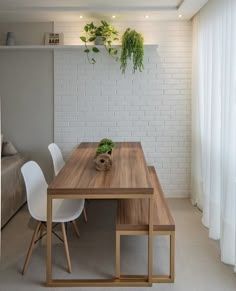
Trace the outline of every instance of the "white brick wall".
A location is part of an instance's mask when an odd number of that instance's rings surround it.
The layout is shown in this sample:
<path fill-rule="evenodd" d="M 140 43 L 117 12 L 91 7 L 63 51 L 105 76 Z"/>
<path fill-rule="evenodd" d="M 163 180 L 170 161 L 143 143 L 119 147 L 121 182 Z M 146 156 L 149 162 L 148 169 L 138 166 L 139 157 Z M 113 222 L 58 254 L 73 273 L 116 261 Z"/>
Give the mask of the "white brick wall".
<path fill-rule="evenodd" d="M 111 59 L 103 49 L 97 56 L 97 63 L 93 65 L 88 64 L 83 48 L 76 50 L 54 51 L 54 71 L 55 87 L 54 91 L 55 109 L 54 138 L 67 156 L 77 144 L 83 141 L 98 141 L 105 137 L 111 138 L 115 141 L 141 141 L 148 164 L 155 166 L 167 197 L 185 197 L 190 195 L 190 161 L 191 139 L 191 22 L 180 22 L 125 23 L 127 24 L 113 23 L 121 32 L 126 27 L 131 26 L 144 34 L 145 42 L 159 45 L 158 49 L 154 46 L 145 46 L 145 59 L 144 63 L 145 69 L 142 73 L 133 74 L 129 67 L 126 74 L 122 75 L 118 64 Z M 83 23 L 55 23 L 55 32 L 63 31 L 65 36 L 65 44 L 79 44 L 79 33 L 83 28 Z"/>

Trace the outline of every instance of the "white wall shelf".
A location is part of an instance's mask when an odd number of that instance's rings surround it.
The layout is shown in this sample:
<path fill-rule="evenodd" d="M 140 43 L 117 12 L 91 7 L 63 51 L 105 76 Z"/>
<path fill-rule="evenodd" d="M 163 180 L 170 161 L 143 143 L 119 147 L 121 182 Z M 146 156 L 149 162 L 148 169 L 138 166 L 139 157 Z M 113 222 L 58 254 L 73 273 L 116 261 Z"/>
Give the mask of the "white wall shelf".
<path fill-rule="evenodd" d="M 84 45 L 58 45 L 54 46 L 50 45 L 16 45 L 14 46 L 0 46 L 0 50 L 56 50 L 71 49 L 75 49 L 84 48 Z M 156 44 L 146 44 L 143 46 L 154 47 L 158 47 L 158 45 Z M 98 47 L 104 47 L 101 45 L 95 45 Z M 114 47 L 120 47 L 120 45 L 114 45 Z M 92 45 L 87 45 L 90 46 L 94 46 Z"/>
<path fill-rule="evenodd" d="M 59 45 L 55 46 L 47 45 L 16 45 L 14 46 L 0 46 L 0 50 L 46 50 L 63 49 L 77 49 L 82 47 L 82 45 L 62 45 L 64 46 Z"/>

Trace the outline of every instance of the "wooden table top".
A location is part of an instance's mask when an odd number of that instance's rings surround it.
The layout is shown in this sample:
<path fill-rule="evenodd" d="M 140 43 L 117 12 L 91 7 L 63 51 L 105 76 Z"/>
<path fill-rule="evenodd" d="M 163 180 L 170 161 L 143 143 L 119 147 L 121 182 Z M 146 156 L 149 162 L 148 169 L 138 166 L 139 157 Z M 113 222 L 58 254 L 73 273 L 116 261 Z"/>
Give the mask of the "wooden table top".
<path fill-rule="evenodd" d="M 140 142 L 117 142 L 112 154 L 113 164 L 111 170 L 107 171 L 98 171 L 95 169 L 93 161 L 96 153 L 97 143 L 81 143 L 72 155 L 66 164 L 48 187 L 48 194 L 100 194 L 153 194 L 153 188 L 151 180 Z"/>

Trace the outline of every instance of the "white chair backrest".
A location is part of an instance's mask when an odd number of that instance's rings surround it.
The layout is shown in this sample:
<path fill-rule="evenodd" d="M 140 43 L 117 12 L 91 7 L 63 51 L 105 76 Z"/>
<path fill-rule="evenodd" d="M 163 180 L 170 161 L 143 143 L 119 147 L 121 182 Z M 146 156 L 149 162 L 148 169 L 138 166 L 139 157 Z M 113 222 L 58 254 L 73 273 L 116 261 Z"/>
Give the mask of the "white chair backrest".
<path fill-rule="evenodd" d="M 62 168 L 65 164 L 60 148 L 55 143 L 51 143 L 48 147 L 49 150 L 52 157 L 54 169 L 55 176 L 57 176 L 57 175 Z"/>
<path fill-rule="evenodd" d="M 41 169 L 37 163 L 33 161 L 29 161 L 21 167 L 21 170 L 25 183 L 27 195 L 27 200 L 29 211 L 32 217 L 36 218 L 37 220 L 37 215 L 39 208 L 43 207 L 45 208 L 46 207 L 47 189 L 48 185 L 46 181 L 43 173 Z"/>

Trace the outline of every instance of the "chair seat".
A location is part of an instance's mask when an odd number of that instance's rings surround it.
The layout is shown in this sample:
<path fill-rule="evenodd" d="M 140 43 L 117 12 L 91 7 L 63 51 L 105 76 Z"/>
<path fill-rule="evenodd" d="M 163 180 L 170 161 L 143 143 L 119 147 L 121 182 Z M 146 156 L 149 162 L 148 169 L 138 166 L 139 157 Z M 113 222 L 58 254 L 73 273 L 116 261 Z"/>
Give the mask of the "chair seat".
<path fill-rule="evenodd" d="M 57 199 L 53 200 L 53 213 L 52 222 L 66 222 L 74 220 L 78 218 L 82 212 L 84 207 L 84 199 Z M 34 215 L 33 217 L 37 220 L 46 222 L 47 218 L 47 203 L 46 199 L 42 199 L 45 201 L 40 201 L 40 203 L 35 203 Z"/>

